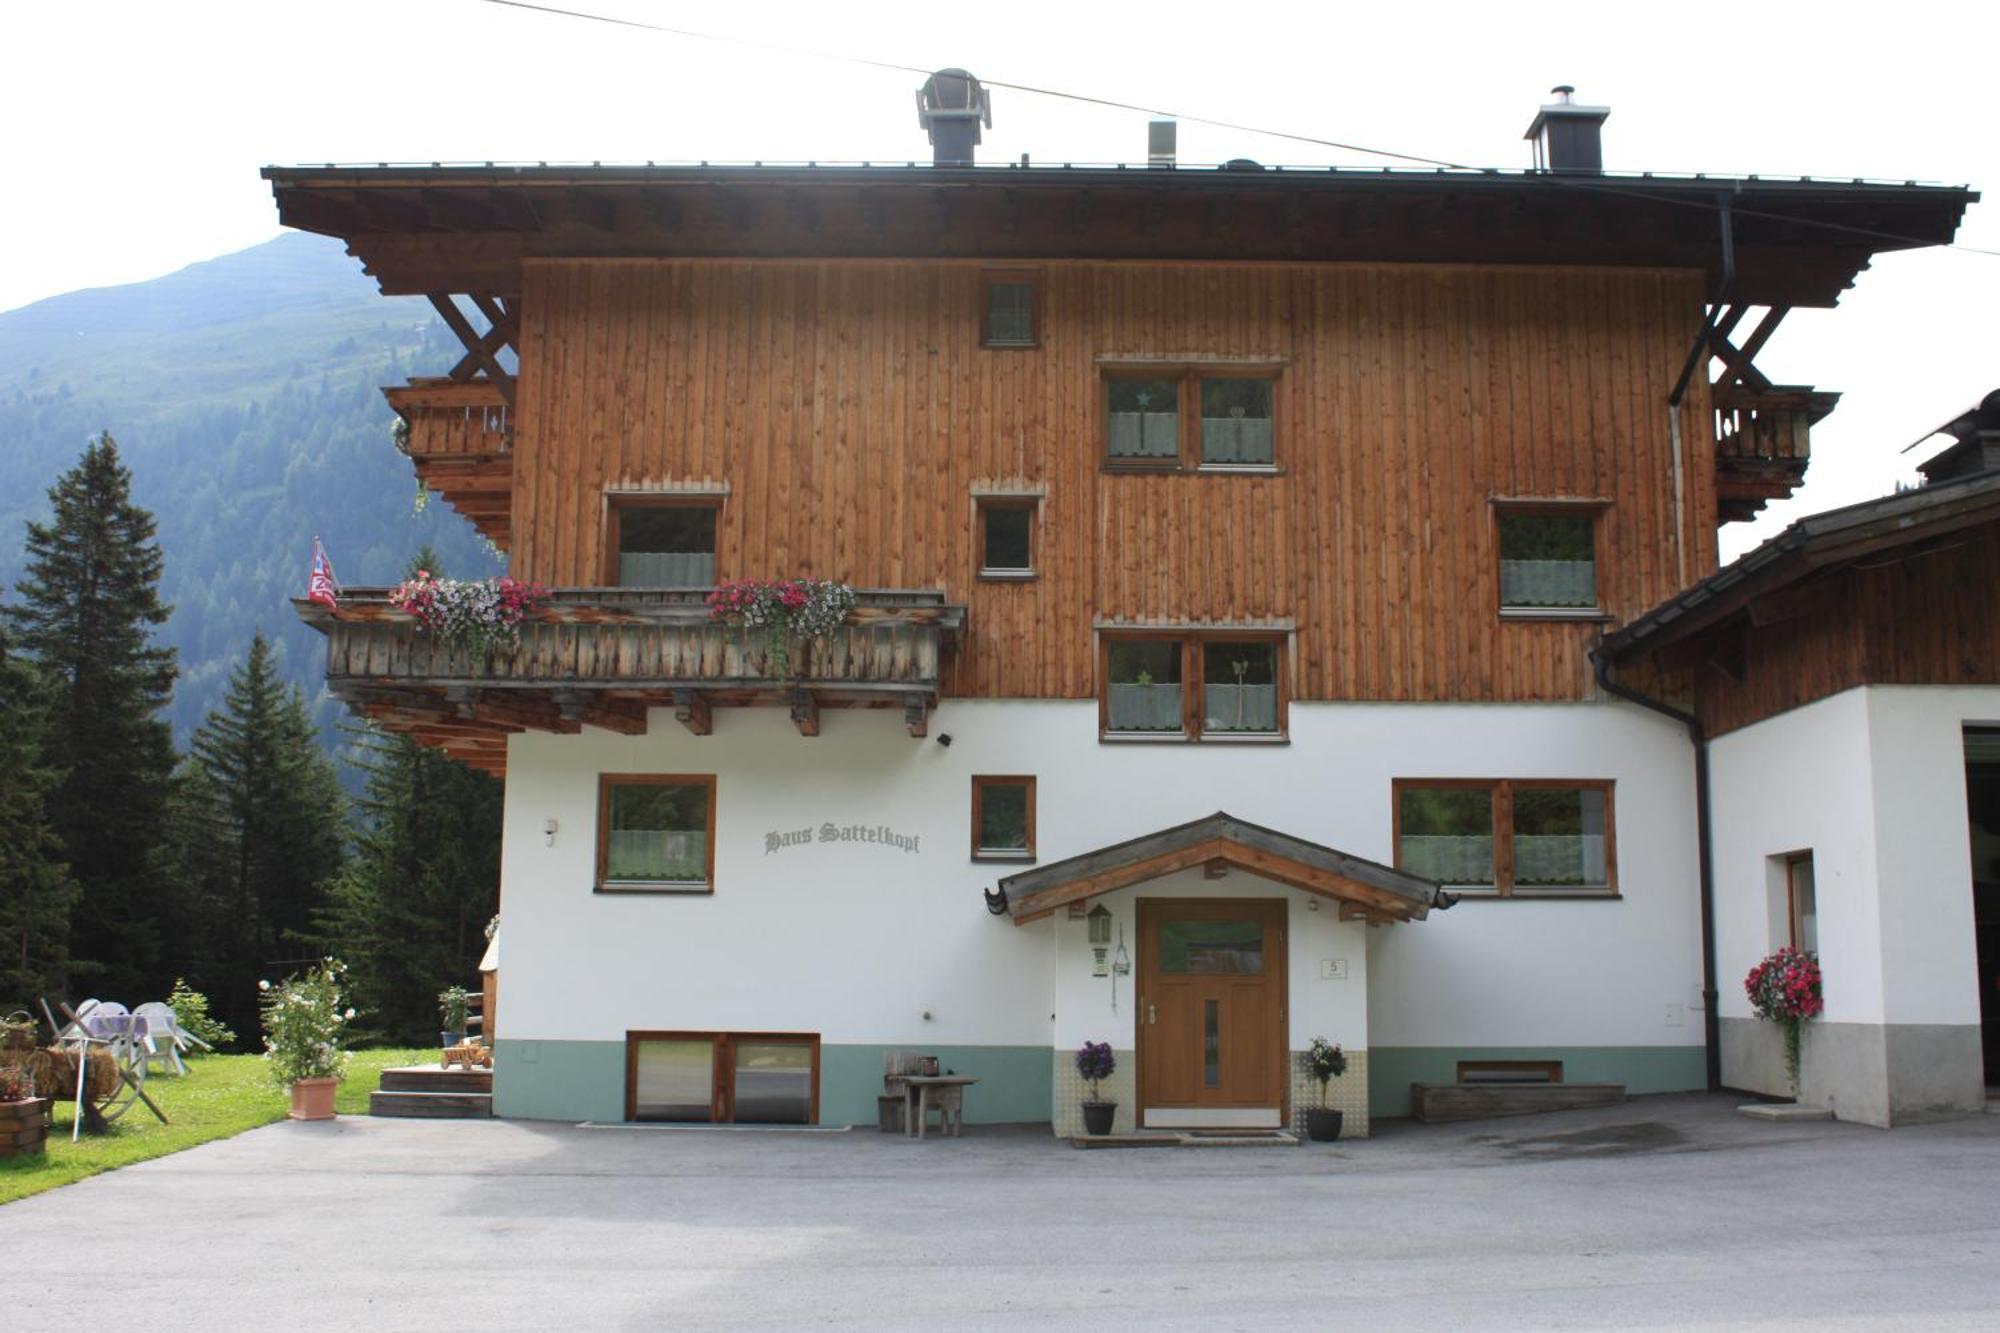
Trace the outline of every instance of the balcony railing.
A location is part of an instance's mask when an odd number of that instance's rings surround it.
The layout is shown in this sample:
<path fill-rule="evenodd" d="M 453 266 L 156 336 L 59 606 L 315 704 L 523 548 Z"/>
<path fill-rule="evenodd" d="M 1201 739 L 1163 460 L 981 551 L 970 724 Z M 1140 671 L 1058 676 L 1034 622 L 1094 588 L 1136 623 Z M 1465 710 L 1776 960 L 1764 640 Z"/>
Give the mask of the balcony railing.
<path fill-rule="evenodd" d="M 392 729 L 412 732 L 456 753 L 504 758 L 504 736 L 518 730 L 574 732 L 586 725 L 643 734 L 649 708 L 669 708 L 692 732 L 708 734 L 717 708 L 763 705 L 787 706 L 801 734 L 818 735 L 821 708 L 901 708 L 911 735 L 923 736 L 938 694 L 942 665 L 963 627 L 965 609 L 930 591 L 861 590 L 846 623 L 825 639 L 773 642 L 761 631 L 722 626 L 709 620 L 704 589 L 565 588 L 556 590 L 521 628 L 518 643 L 482 651 L 449 648 L 391 605 L 387 588 L 343 590 L 338 610 L 295 599 L 297 613 L 327 637 L 326 673 L 330 692 Z"/>
<path fill-rule="evenodd" d="M 421 379 L 383 391 L 404 425 L 400 441 L 421 483 L 438 494 L 503 549 L 510 534 L 512 475 L 511 412 L 497 385 L 481 380 Z"/>
<path fill-rule="evenodd" d="M 1771 499 L 1787 498 L 1801 483 L 1810 458 L 1810 427 L 1832 411 L 1840 394 L 1801 386 L 1773 386 L 1766 388 L 1719 387 L 1715 396 L 1717 469 L 1716 480 L 1720 522 L 1752 518 Z"/>

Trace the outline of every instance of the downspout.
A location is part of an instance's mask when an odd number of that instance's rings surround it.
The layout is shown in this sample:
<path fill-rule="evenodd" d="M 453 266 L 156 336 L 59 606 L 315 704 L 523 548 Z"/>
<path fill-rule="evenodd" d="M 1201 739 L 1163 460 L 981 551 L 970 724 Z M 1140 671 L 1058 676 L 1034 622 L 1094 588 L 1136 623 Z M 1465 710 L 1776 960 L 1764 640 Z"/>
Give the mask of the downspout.
<path fill-rule="evenodd" d="M 1700 365 L 1726 305 L 1733 294 L 1736 272 L 1731 195 L 1719 195 L 1721 258 L 1721 274 L 1702 326 L 1695 337 L 1676 382 L 1668 397 L 1675 542 L 1677 569 L 1677 587 L 1686 587 L 1688 583 L 1686 548 L 1684 443 L 1681 425 L 1681 403 L 1694 374 Z"/>
<path fill-rule="evenodd" d="M 1598 647 L 1590 652 L 1598 685 L 1607 693 L 1672 719 L 1685 727 L 1694 750 L 1696 798 L 1705 1070 L 1708 1091 L 1721 1090 L 1720 1036 L 1714 915 L 1714 886 L 1711 817 L 1711 795 L 1708 744 L 1698 717 L 1631 688 L 1615 680 L 1610 661 Z"/>

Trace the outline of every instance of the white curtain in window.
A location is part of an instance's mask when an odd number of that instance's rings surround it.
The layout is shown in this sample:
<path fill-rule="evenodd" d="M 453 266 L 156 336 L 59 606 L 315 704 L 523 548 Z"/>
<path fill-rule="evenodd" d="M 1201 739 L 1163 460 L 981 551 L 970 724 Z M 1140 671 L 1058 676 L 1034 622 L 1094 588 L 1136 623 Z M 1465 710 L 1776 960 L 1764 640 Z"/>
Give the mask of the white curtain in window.
<path fill-rule="evenodd" d="M 1401 840 L 1401 869 L 1449 885 L 1490 885 L 1495 881 L 1493 837 L 1487 835 L 1473 836 L 1405 835 Z"/>
<path fill-rule="evenodd" d="M 1178 412 L 1110 412 L 1109 417 L 1109 451 L 1113 458 L 1171 458 L 1178 453 Z"/>
<path fill-rule="evenodd" d="M 677 587 L 708 587 L 713 585 L 715 557 L 710 553 L 621 552 L 619 558 L 619 581 L 621 586 L 654 588 Z"/>
<path fill-rule="evenodd" d="M 1176 683 L 1162 684 L 1113 684 L 1109 686 L 1109 729 L 1115 731 L 1153 732 L 1158 731 L 1177 732 L 1181 730 L 1182 687 Z"/>
<path fill-rule="evenodd" d="M 1204 730 L 1208 732 L 1275 732 L 1277 728 L 1277 686 L 1272 684 L 1260 685 L 1209 684 L 1205 686 Z"/>
<path fill-rule="evenodd" d="M 1568 835 L 1517 835 L 1514 840 L 1515 882 L 1520 886 L 1603 885 L 1606 881 L 1605 838 L 1600 834 Z"/>
<path fill-rule="evenodd" d="M 1203 447 L 1203 462 L 1213 463 L 1267 464 L 1273 461 L 1272 424 L 1269 419 L 1225 417 L 1204 417 L 1202 423 Z"/>
<path fill-rule="evenodd" d="M 1502 604 L 1508 606 L 1545 607 L 1593 607 L 1597 601 L 1594 563 L 1588 561 L 1502 560 L 1501 565 Z"/>
<path fill-rule="evenodd" d="M 651 882 L 701 882 L 707 879 L 707 836 L 705 831 L 612 830 L 609 835 L 606 872 L 609 879 Z"/>

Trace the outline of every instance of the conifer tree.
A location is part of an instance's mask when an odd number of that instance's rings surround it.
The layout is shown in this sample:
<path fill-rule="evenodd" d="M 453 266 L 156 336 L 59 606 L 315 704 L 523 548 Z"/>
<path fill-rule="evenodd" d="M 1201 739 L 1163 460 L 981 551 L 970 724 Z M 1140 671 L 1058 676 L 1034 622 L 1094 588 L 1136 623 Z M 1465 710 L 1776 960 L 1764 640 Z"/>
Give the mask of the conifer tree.
<path fill-rule="evenodd" d="M 53 512 L 48 524 L 29 523 L 19 603 L 5 610 L 20 652 L 34 662 L 48 708 L 42 748 L 46 763 L 62 776 L 47 805 L 81 896 L 71 922 L 71 966 L 100 995 L 138 1000 L 167 991 L 158 956 L 171 898 L 159 891 L 160 851 L 174 758 L 170 726 L 159 716 L 170 697 L 176 673 L 174 652 L 153 645 L 153 632 L 169 615 L 157 592 L 164 563 L 151 514 L 130 500 L 130 477 L 108 432 L 89 443 L 75 468 L 62 475 L 48 493 Z"/>
<path fill-rule="evenodd" d="M 256 981 L 307 956 L 313 946 L 306 936 L 342 863 L 345 837 L 344 804 L 332 763 L 321 749 L 299 690 L 282 684 L 269 642 L 258 632 L 245 660 L 231 675 L 226 700 L 197 730 L 182 777 L 176 830 L 185 843 L 183 866 L 192 890 L 187 936 L 201 943 L 198 953 L 171 961 L 210 995 L 218 1018 L 244 1032 L 256 1027 Z"/>
<path fill-rule="evenodd" d="M 67 986 L 69 918 L 79 893 L 63 862 L 60 840 L 48 818 L 46 802 L 59 777 L 43 763 L 44 706 L 39 684 L 27 665 L 11 655 L 4 622 L 0 622 L 0 1013 L 30 1007 L 36 998 L 63 996 Z"/>

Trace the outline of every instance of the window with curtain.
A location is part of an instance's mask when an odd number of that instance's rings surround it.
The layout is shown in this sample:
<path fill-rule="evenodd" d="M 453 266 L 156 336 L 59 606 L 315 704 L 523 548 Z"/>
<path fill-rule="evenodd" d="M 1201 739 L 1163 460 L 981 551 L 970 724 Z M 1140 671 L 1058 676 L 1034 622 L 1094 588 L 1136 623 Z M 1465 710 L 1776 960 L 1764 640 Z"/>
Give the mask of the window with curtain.
<path fill-rule="evenodd" d="M 1273 381 L 1267 378 L 1229 377 L 1201 379 L 1201 463 L 1205 465 L 1268 465 L 1273 463 Z"/>
<path fill-rule="evenodd" d="M 1589 611 L 1599 607 L 1596 562 L 1596 511 L 1570 512 L 1502 509 L 1498 515 L 1501 607 L 1512 610 Z"/>
<path fill-rule="evenodd" d="M 1110 461 L 1132 463 L 1177 463 L 1180 451 L 1180 383 L 1173 378 L 1113 378 L 1107 384 L 1107 450 Z"/>
<path fill-rule="evenodd" d="M 1105 636 L 1100 679 L 1102 739 L 1170 737 L 1192 741 L 1284 741 L 1287 703 L 1284 680 L 1285 638 L 1276 632 L 1194 630 L 1170 636 L 1113 632 Z"/>
<path fill-rule="evenodd" d="M 606 775 L 600 779 L 600 809 L 598 889 L 603 892 L 711 892 L 713 887 L 714 777 L 708 776 Z"/>
<path fill-rule="evenodd" d="M 1398 866 L 1457 890 L 1503 896 L 1613 895 L 1617 892 L 1613 851 L 1612 784 L 1607 781 L 1516 780 L 1398 780 L 1394 785 Z"/>
<path fill-rule="evenodd" d="M 1179 734 L 1184 731 L 1182 676 L 1183 645 L 1179 639 L 1117 639 L 1108 644 L 1108 695 L 1106 701 L 1106 727 L 1109 732 L 1133 734 Z"/>
<path fill-rule="evenodd" d="M 717 508 L 713 503 L 670 503 L 614 501 L 612 511 L 616 585 L 628 587 L 710 587 L 715 583 Z"/>
<path fill-rule="evenodd" d="M 1201 643 L 1202 669 L 1202 724 L 1204 734 L 1238 733 L 1249 734 L 1274 734 L 1279 730 L 1278 645 L 1270 641 L 1236 642 L 1208 638 Z"/>

